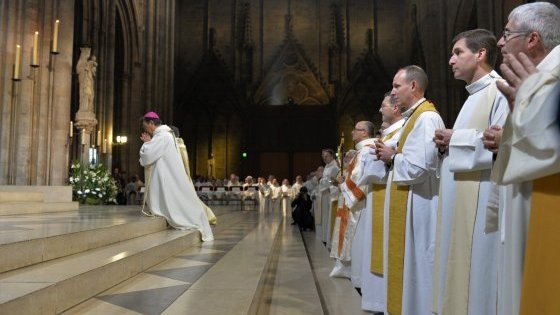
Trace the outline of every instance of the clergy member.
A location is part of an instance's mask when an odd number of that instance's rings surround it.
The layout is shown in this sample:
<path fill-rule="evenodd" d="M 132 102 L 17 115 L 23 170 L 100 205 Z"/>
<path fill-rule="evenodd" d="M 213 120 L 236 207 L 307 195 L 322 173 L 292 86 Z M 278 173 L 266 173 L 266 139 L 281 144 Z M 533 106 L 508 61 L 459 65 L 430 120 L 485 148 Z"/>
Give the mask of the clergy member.
<path fill-rule="evenodd" d="M 322 149 L 322 156 L 325 165 L 319 182 L 316 201 L 314 207 L 315 212 L 314 216 L 316 228 L 316 237 L 322 240 L 326 245 L 330 232 L 330 224 L 331 200 L 336 200 L 338 194 L 338 190 L 332 184 L 336 179 L 339 169 L 336 161 L 334 158 L 334 151 L 330 149 Z"/>
<path fill-rule="evenodd" d="M 417 66 L 408 66 L 399 70 L 393 80 L 392 96 L 403 113 L 406 121 L 396 148 L 386 145 L 380 141 L 376 143 L 378 159 L 382 160 L 392 168 L 388 178 L 388 188 L 391 184 L 389 207 L 388 263 L 387 278 L 388 283 L 387 296 L 387 309 L 390 314 L 429 314 L 431 310 L 432 288 L 432 276 L 434 256 L 438 193 L 438 180 L 436 176 L 436 169 L 438 162 L 438 152 L 433 139 L 434 130 L 444 128 L 444 124 L 433 103 L 426 100 L 424 96 L 428 83 L 428 78 L 423 69 Z"/>
<path fill-rule="evenodd" d="M 496 82 L 500 77 L 493 69 L 497 54 L 496 38 L 491 32 L 483 29 L 474 29 L 455 35 L 449 64 L 456 79 L 465 81 L 469 96 L 463 105 L 452 129 L 436 129 L 434 140 L 443 159 L 440 174 L 440 191 L 438 213 L 438 226 L 434 283 L 433 310 L 439 314 L 495 314 L 497 301 L 497 259 L 498 233 L 485 233 L 488 197 L 492 187 L 490 176 L 493 158 L 492 153 L 484 148 L 482 133 L 491 125 L 502 126 L 508 114 L 507 100 L 497 89 Z"/>
<path fill-rule="evenodd" d="M 361 215 L 365 228 L 363 246 L 362 281 L 362 309 L 367 311 L 384 312 L 386 308 L 386 282 L 384 277 L 386 264 L 384 249 L 386 243 L 384 218 L 389 216 L 384 211 L 386 196 L 387 170 L 385 163 L 377 158 L 375 154 L 375 146 L 370 151 L 370 156 L 365 162 L 363 175 L 358 185 L 367 185 L 369 189 L 366 204 L 366 211 Z M 398 107 L 391 97 L 390 92 L 386 92 L 379 111 L 386 126 L 382 131 L 380 138 L 385 145 L 395 147 L 400 136 L 404 120 Z"/>
<path fill-rule="evenodd" d="M 171 129 L 167 125 L 162 125 L 158 115 L 154 112 L 148 112 L 143 118 L 143 126 L 145 131 L 141 136 L 141 140 L 144 142 L 140 150 L 140 164 L 151 169 L 147 172 L 146 201 L 152 214 L 164 217 L 171 226 L 177 229 L 196 229 L 200 231 L 204 242 L 213 240 L 213 235 L 206 215 L 194 190 L 189 190 L 186 179 L 187 175 Z"/>
<path fill-rule="evenodd" d="M 510 14 L 502 37 L 498 43 L 505 58 L 501 69 L 510 86 L 498 85 L 513 105 L 513 110 L 505 126 L 496 161 L 491 178 L 502 184 L 511 184 L 513 197 L 509 206 L 504 208 L 503 228 L 504 240 L 500 290 L 502 314 L 560 314 L 560 301 L 558 294 L 559 274 L 557 270 L 559 255 L 558 246 L 560 240 L 558 231 L 560 194 L 560 157 L 558 151 L 560 140 L 557 129 L 556 113 L 559 105 L 552 94 L 560 76 L 560 9 L 555 5 L 544 2 L 536 2 L 522 5 L 514 9 Z"/>

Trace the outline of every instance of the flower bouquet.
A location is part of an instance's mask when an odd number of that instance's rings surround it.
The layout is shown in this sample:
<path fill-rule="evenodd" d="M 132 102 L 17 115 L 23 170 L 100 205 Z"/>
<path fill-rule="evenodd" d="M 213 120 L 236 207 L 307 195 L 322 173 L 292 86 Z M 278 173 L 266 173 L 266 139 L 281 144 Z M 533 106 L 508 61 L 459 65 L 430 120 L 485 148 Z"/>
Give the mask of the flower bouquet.
<path fill-rule="evenodd" d="M 69 181 L 73 191 L 73 200 L 78 201 L 82 204 L 100 205 L 110 203 L 116 203 L 116 197 L 118 189 L 115 181 L 105 167 L 101 164 L 85 166 L 78 161 L 74 161 L 71 166 Z"/>

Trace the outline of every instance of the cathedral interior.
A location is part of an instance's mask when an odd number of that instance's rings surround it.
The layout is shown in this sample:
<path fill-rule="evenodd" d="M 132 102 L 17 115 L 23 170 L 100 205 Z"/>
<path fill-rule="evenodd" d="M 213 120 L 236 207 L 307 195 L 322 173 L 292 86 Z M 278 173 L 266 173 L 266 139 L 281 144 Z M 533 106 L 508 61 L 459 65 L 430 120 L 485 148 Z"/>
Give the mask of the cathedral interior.
<path fill-rule="evenodd" d="M 0 185 L 67 185 L 69 165 L 74 160 L 90 161 L 92 156 L 111 169 L 118 168 L 131 175 L 143 173 L 138 161 L 141 127 L 139 119 L 146 111 L 155 110 L 165 123 L 179 128 L 189 152 L 192 174 L 207 175 L 209 159 L 213 159 L 216 177 L 223 178 L 230 173 L 258 175 L 276 174 L 280 178 L 293 178 L 298 174 L 306 174 L 320 164 L 320 149 L 337 147 L 343 135 L 346 150 L 353 146 L 350 135 L 355 122 L 370 119 L 378 128 L 382 120 L 378 110 L 384 93 L 390 90 L 393 75 L 401 67 L 414 63 L 426 69 L 430 82 L 426 96 L 435 103 L 446 124 L 451 127 L 466 95 L 463 83 L 454 79 L 448 65 L 452 37 L 467 29 L 486 28 L 499 37 L 512 8 L 527 1 L 511 0 L 245 0 L 8 0 L 0 2 L 0 114 Z M 88 48 L 96 63 L 91 108 L 81 108 L 80 83 L 77 67 L 83 48 Z"/>

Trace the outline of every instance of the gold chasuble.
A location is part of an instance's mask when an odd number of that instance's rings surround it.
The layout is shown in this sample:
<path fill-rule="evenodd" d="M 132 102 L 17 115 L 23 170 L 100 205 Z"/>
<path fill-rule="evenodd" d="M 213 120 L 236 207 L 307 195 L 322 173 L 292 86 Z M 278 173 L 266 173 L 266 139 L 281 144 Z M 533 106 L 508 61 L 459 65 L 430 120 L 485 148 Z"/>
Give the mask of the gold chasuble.
<path fill-rule="evenodd" d="M 370 271 L 380 276 L 383 276 L 384 244 L 384 207 L 386 191 L 386 184 L 373 184 L 372 187 L 373 194 L 372 207 L 373 214 L 372 215 L 372 247 L 371 252 L 372 252 L 370 264 Z M 401 128 L 396 129 L 382 138 L 382 141 L 385 142 L 397 135 Z"/>
<path fill-rule="evenodd" d="M 387 296 L 387 309 L 390 314 L 402 314 L 403 275 L 404 267 L 405 241 L 406 219 L 409 185 L 397 185 L 392 182 L 393 178 L 390 178 L 391 182 L 389 213 L 389 228 L 388 251 L 388 274 L 387 279 L 388 283 Z M 425 112 L 437 112 L 434 104 L 426 100 L 417 107 L 405 124 L 397 148 L 397 154 L 402 153 L 403 147 L 419 116 Z"/>
<path fill-rule="evenodd" d="M 560 262 L 560 232 L 558 228 L 560 224 L 560 213 L 559 209 L 560 199 L 560 172 L 540 179 L 534 180 L 531 204 L 531 215 L 529 223 L 526 247 L 520 310 L 520 315 L 545 314 L 560 314 L 560 273 L 558 269 Z"/>

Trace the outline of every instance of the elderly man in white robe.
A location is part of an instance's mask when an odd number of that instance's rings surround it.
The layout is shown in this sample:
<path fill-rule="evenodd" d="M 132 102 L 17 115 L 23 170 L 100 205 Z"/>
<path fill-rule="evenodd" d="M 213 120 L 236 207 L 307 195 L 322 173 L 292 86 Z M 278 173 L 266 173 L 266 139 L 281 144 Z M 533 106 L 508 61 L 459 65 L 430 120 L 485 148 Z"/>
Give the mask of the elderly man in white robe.
<path fill-rule="evenodd" d="M 140 150 L 140 164 L 148 169 L 147 174 L 146 202 L 152 214 L 165 217 L 169 225 L 177 229 L 195 229 L 201 232 L 203 242 L 213 240 L 213 234 L 204 210 L 194 190 L 188 189 L 187 176 L 172 130 L 167 125 L 162 125 L 158 115 L 152 111 L 143 116 L 143 126 L 145 131 L 141 136 L 141 140 L 144 142 Z"/>
<path fill-rule="evenodd" d="M 384 250 L 387 237 L 383 235 L 386 233 L 384 218 L 388 218 L 388 213 L 384 213 L 386 196 L 387 170 L 386 164 L 375 156 L 375 146 L 372 147 L 368 157 L 365 161 L 363 176 L 359 181 L 358 186 L 368 185 L 368 194 L 366 200 L 366 207 L 361 216 L 365 228 L 363 241 L 362 278 L 362 309 L 367 311 L 384 312 L 386 308 L 386 282 L 384 277 L 386 265 Z M 388 91 L 385 95 L 379 111 L 382 115 L 382 120 L 387 126 L 383 129 L 380 139 L 387 146 L 396 147 L 404 121 L 400 111 Z"/>
<path fill-rule="evenodd" d="M 502 126 L 508 114 L 507 99 L 497 90 L 496 81 L 502 78 L 493 69 L 497 54 L 496 38 L 489 30 L 475 29 L 458 34 L 453 40 L 452 54 L 449 63 L 455 78 L 466 82 L 469 96 L 463 105 L 452 129 L 438 129 L 433 137 L 442 158 L 440 190 L 438 213 L 438 227 L 434 281 L 433 311 L 439 314 L 495 314 L 497 301 L 497 282 L 492 280 L 497 278 L 497 259 L 498 233 L 485 233 L 488 199 L 492 186 L 490 179 L 493 158 L 492 153 L 485 149 L 482 140 L 482 133 L 491 125 Z"/>
<path fill-rule="evenodd" d="M 499 152 L 492 173 L 492 180 L 510 187 L 511 198 L 500 204 L 502 214 L 500 227 L 502 236 L 499 291 L 499 314 L 560 314 L 560 300 L 557 293 L 560 281 L 557 270 L 559 237 L 557 232 L 559 219 L 557 209 L 560 197 L 560 165 L 558 123 L 557 119 L 558 103 L 554 90 L 559 85 L 560 67 L 560 8 L 544 1 L 519 6 L 510 13 L 503 35 L 498 44 L 504 56 L 504 62 L 500 67 L 510 86 L 498 83 L 499 89 L 506 95 L 513 110 L 504 127 L 501 142 L 499 128 L 491 128 L 485 132 L 485 143 L 489 149 Z"/>
<path fill-rule="evenodd" d="M 339 170 L 336 160 L 334 158 L 334 152 L 330 149 L 324 149 L 322 152 L 322 157 L 325 164 L 317 189 L 317 198 L 314 207 L 314 213 L 316 237 L 324 243 L 330 242 L 329 237 L 330 235 L 331 201 L 336 200 L 338 196 L 338 191 L 337 187 L 332 185 L 335 180 Z"/>
<path fill-rule="evenodd" d="M 402 112 L 406 120 L 396 149 L 379 141 L 376 144 L 378 158 L 392 167 L 388 177 L 388 191 L 390 188 L 389 218 L 387 286 L 387 311 L 391 314 L 427 314 L 431 313 L 432 283 L 439 181 L 436 176 L 436 170 L 438 163 L 438 152 L 433 140 L 434 130 L 444 128 L 444 124 L 433 103 L 426 100 L 424 94 L 428 84 L 428 78 L 423 69 L 417 66 L 408 66 L 399 70 L 393 80 L 392 96 Z"/>

